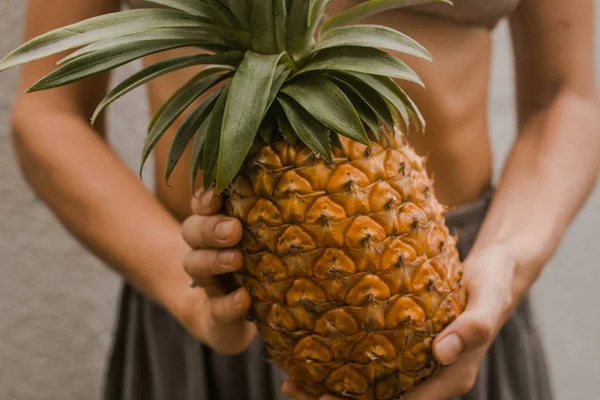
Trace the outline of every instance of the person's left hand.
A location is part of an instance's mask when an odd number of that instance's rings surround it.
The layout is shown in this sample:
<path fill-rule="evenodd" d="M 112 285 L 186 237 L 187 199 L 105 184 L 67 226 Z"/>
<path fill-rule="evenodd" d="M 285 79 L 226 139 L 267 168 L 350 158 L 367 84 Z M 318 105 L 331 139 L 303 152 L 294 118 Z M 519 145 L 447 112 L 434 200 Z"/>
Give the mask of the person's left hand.
<path fill-rule="evenodd" d="M 446 400 L 466 394 L 473 387 L 481 363 L 488 349 L 507 318 L 516 306 L 513 295 L 515 262 L 508 251 L 502 246 L 491 246 L 472 253 L 464 263 L 465 271 L 462 282 L 468 292 L 468 302 L 465 311 L 441 333 L 436 338 L 433 345 L 434 356 L 444 366 L 436 375 L 418 385 L 404 396 L 403 400 Z M 317 400 L 313 397 L 301 392 L 293 382 L 287 381 L 282 388 L 283 393 L 296 400 Z M 327 395 L 318 400 L 341 400 L 343 399 Z"/>

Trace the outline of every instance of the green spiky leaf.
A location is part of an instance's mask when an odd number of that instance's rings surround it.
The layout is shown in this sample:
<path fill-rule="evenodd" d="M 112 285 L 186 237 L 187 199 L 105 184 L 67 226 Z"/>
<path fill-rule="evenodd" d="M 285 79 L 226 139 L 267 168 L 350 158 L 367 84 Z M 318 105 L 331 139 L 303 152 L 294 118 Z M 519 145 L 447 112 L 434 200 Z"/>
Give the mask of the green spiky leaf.
<path fill-rule="evenodd" d="M 419 129 L 423 132 L 425 131 L 426 123 L 424 118 L 420 111 L 412 99 L 408 96 L 406 92 L 400 88 L 400 95 L 404 102 L 407 106 L 407 113 L 408 111 L 410 121 Z"/>
<path fill-rule="evenodd" d="M 289 122 L 283 110 L 279 110 L 276 116 L 276 120 L 280 131 L 285 139 L 293 146 L 297 145 L 298 137 L 296 133 Z"/>
<path fill-rule="evenodd" d="M 275 29 L 275 23 L 276 17 L 274 7 L 275 7 L 274 3 L 280 3 L 284 0 L 253 0 L 252 4 L 251 19 L 251 26 L 253 50 L 256 52 L 263 54 L 272 54 L 277 52 L 277 43 Z"/>
<path fill-rule="evenodd" d="M 217 75 L 213 75 L 213 71 L 206 69 L 199 73 L 172 95 L 170 99 L 163 105 L 155 115 L 150 124 L 142 152 L 142 159 L 140 173 L 150 153 L 165 132 L 186 109 L 205 92 L 217 84 L 230 76 L 230 74 Z"/>
<path fill-rule="evenodd" d="M 292 55 L 297 56 L 296 49 L 304 36 L 308 28 L 309 11 L 310 1 L 306 0 L 293 0 L 288 16 L 287 46 L 288 50 Z"/>
<path fill-rule="evenodd" d="M 183 11 L 192 15 L 204 18 L 206 22 L 214 23 L 222 27 L 234 28 L 235 24 L 229 16 L 228 14 L 221 12 L 212 6 L 213 5 L 206 4 L 199 0 L 146 0 L 147 2 L 156 4 L 178 10 Z"/>
<path fill-rule="evenodd" d="M 213 8 L 224 18 L 228 21 L 230 25 L 236 29 L 248 30 L 248 27 L 244 27 L 238 20 L 228 7 L 225 0 L 198 0 L 208 5 Z"/>
<path fill-rule="evenodd" d="M 167 28 L 201 28 L 207 24 L 193 15 L 173 10 L 151 9 L 141 9 L 139 10 L 130 10 L 107 14 L 85 20 L 41 35 L 25 43 L 10 53 L 0 61 L 0 71 L 22 64 L 43 58 L 48 56 L 110 38 Z"/>
<path fill-rule="evenodd" d="M 203 54 L 180 57 L 173 59 L 168 59 L 146 67 L 127 78 L 113 88 L 105 97 L 97 107 L 92 117 L 92 123 L 94 123 L 101 112 L 109 105 L 127 93 L 144 84 L 156 78 L 171 72 L 190 67 L 199 65 L 208 64 L 223 65 L 232 67 L 237 66 L 243 57 L 243 53 L 235 51 L 212 55 L 207 55 Z M 227 68 L 211 68 L 207 70 L 216 73 L 229 69 Z"/>
<path fill-rule="evenodd" d="M 418 75 L 407 65 L 397 58 L 383 51 L 373 48 L 341 47 L 336 47 L 322 50 L 296 74 L 301 74 L 312 71 L 337 71 L 360 72 L 374 75 L 387 76 L 405 80 L 424 86 Z"/>
<path fill-rule="evenodd" d="M 284 95 L 278 96 L 278 101 L 281 105 L 293 130 L 302 141 L 312 150 L 327 160 L 331 162 L 331 151 L 329 135 L 329 129 L 324 125 L 311 116 L 308 112 L 293 100 Z"/>
<path fill-rule="evenodd" d="M 229 94 L 230 83 L 221 92 L 212 112 L 207 128 L 205 141 L 203 149 L 202 163 L 203 177 L 203 186 L 206 191 L 216 179 L 218 160 L 221 151 L 220 146 L 221 133 L 222 129 L 224 112 Z"/>
<path fill-rule="evenodd" d="M 188 175 L 190 188 L 193 193 L 195 190 L 195 185 L 197 174 L 202 166 L 204 145 L 207 134 L 209 124 L 212 114 L 212 110 L 200 126 L 193 142 L 188 169 Z M 215 92 L 217 97 L 220 95 L 221 91 Z"/>
<path fill-rule="evenodd" d="M 330 76 L 346 93 L 349 91 L 360 98 L 372 111 L 380 122 L 384 124 L 388 129 L 393 130 L 394 121 L 386 100 L 374 89 L 360 80 L 345 74 L 338 74 Z"/>
<path fill-rule="evenodd" d="M 294 49 L 296 55 L 310 54 L 311 49 L 314 48 L 315 42 L 315 34 L 320 22 L 321 21 L 327 7 L 331 0 L 312 0 L 309 11 L 308 22 L 308 27 L 296 48 Z"/>
<path fill-rule="evenodd" d="M 425 123 L 420 112 L 402 89 L 391 79 L 387 77 L 375 76 L 358 73 L 348 73 L 348 74 L 362 81 L 377 91 L 396 108 L 408 126 L 411 122 L 423 128 Z"/>
<path fill-rule="evenodd" d="M 323 18 L 327 7 L 330 4 L 331 0 L 314 0 L 310 12 L 310 16 L 309 25 L 311 29 L 312 34 L 314 34 L 318 25 Z"/>
<path fill-rule="evenodd" d="M 270 93 L 268 103 L 268 107 L 272 104 L 276 97 L 280 93 L 281 88 L 292 71 L 285 65 L 282 64 L 277 67 L 273 81 L 270 89 Z"/>
<path fill-rule="evenodd" d="M 275 55 L 262 55 L 252 52 L 247 52 L 230 84 L 230 89 L 227 104 L 225 108 L 220 143 L 220 150 L 216 180 L 216 192 L 220 193 L 229 185 L 239 170 L 252 144 L 267 109 L 270 91 L 277 65 L 283 54 Z"/>
<path fill-rule="evenodd" d="M 324 23 L 322 30 L 325 31 L 338 27 L 352 24 L 357 21 L 379 13 L 399 8 L 436 2 L 452 4 L 450 1 L 446 0 L 369 0 L 371 1 L 366 1 L 347 10 L 331 18 Z"/>
<path fill-rule="evenodd" d="M 205 121 L 212 110 L 218 94 L 213 92 L 206 97 L 190 114 L 179 127 L 168 152 L 165 174 L 166 181 L 168 181 L 174 169 L 191 140 L 197 132 L 203 122 Z"/>
<path fill-rule="evenodd" d="M 200 47 L 211 46 L 228 46 L 226 42 L 204 28 L 170 28 L 144 32 L 112 38 L 92 43 L 77 50 L 71 53 L 59 60 L 58 65 L 62 65 L 81 57 L 87 55 L 100 51 L 104 51 L 117 49 L 125 45 L 130 45 L 134 43 L 143 43 L 148 41 L 169 40 L 190 40 L 194 46 Z"/>
<path fill-rule="evenodd" d="M 343 150 L 343 146 L 340 139 L 338 134 L 332 131 L 330 131 L 330 138 L 331 146 L 332 148 L 336 148 L 342 150 Z"/>
<path fill-rule="evenodd" d="M 314 51 L 335 47 L 352 46 L 372 48 L 373 47 L 381 48 L 395 51 L 411 55 L 431 61 L 432 59 L 431 54 L 422 46 L 418 42 L 406 35 L 393 29 L 387 27 L 375 25 L 358 25 L 335 28 L 327 31 L 320 36 Z"/>
<path fill-rule="evenodd" d="M 342 91 L 332 82 L 325 76 L 314 74 L 308 74 L 300 77 L 282 88 L 282 92 L 288 95 L 296 101 L 316 119 L 334 131 L 366 145 L 370 143 L 359 117 L 351 103 Z"/>
<path fill-rule="evenodd" d="M 32 92 L 49 89 L 66 85 L 96 74 L 110 70 L 138 59 L 145 56 L 167 50 L 194 45 L 194 40 L 184 39 L 171 40 L 151 40 L 138 43 L 136 42 L 120 46 L 83 55 L 71 61 L 64 64 L 32 85 L 27 92 Z"/>
<path fill-rule="evenodd" d="M 368 105 L 366 102 L 364 102 L 360 96 L 356 95 L 354 91 L 346 89 L 345 91 L 343 87 L 341 87 L 344 92 L 350 100 L 354 106 L 357 112 L 361 119 L 374 135 L 378 140 L 380 136 L 380 125 L 376 115 Z"/>
<path fill-rule="evenodd" d="M 220 0 L 221 2 L 226 4 L 229 9 L 239 22 L 246 30 L 250 30 L 250 22 L 251 0 Z M 263 0 L 257 0 L 260 1 L 265 1 Z"/>
<path fill-rule="evenodd" d="M 270 110 L 265 117 L 262 122 L 258 130 L 258 135 L 266 144 L 271 145 L 275 131 L 276 126 L 276 122 L 273 110 Z"/>
<path fill-rule="evenodd" d="M 286 0 L 273 0 L 273 10 L 275 17 L 274 19 L 275 35 L 277 47 L 278 54 L 287 50 L 287 35 L 288 13 L 288 9 Z"/>

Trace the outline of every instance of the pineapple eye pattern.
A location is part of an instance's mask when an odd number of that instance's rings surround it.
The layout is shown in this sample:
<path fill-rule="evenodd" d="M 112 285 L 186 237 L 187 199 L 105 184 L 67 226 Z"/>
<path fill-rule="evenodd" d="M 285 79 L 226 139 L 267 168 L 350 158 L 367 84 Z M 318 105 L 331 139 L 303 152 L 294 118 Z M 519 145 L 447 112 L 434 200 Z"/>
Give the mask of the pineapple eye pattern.
<path fill-rule="evenodd" d="M 401 140 L 394 140 L 388 132 L 382 129 L 383 141 L 391 141 L 391 146 L 374 146 L 370 153 L 355 150 L 353 142 L 342 138 L 343 150 L 337 151 L 334 159 L 321 169 L 330 183 L 323 185 L 323 175 L 306 174 L 301 151 L 288 143 L 263 147 L 250 155 L 249 163 L 261 163 L 269 172 L 246 173 L 237 178 L 227 200 L 233 215 L 241 219 L 259 247 L 245 250 L 245 269 L 238 274 L 254 296 L 252 317 L 258 324 L 270 357 L 292 374 L 306 392 L 329 393 L 357 398 L 372 393 L 373 398 L 389 399 L 407 390 L 438 367 L 431 354 L 432 337 L 459 315 L 465 305 L 458 279 L 461 268 L 453 238 L 445 227 L 442 208 L 433 197 L 425 196 L 423 187 L 430 188 L 432 184 L 418 156 Z M 302 182 L 302 192 L 288 189 L 299 187 L 297 182 Z M 272 180 L 258 184 L 266 175 Z M 257 194 L 247 188 L 257 188 L 261 190 Z M 269 154 L 269 164 L 265 163 L 265 154 Z M 353 185 L 345 184 L 351 178 Z"/>

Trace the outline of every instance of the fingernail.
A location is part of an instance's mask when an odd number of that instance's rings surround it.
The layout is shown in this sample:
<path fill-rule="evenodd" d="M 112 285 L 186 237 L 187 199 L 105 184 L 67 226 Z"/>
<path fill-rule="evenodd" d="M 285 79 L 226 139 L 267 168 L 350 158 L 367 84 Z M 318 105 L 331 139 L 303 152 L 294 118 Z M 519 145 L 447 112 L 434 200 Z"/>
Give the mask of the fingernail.
<path fill-rule="evenodd" d="M 234 226 L 234 221 L 230 220 L 227 221 L 218 223 L 216 227 L 215 228 L 215 235 L 218 239 L 223 240 L 224 240 L 228 239 Z"/>
<path fill-rule="evenodd" d="M 211 188 L 203 194 L 202 203 L 203 207 L 208 208 L 209 208 L 214 197 L 214 189 Z"/>
<path fill-rule="evenodd" d="M 226 250 L 228 251 L 223 251 L 219 252 L 217 257 L 220 264 L 225 265 L 229 265 L 232 263 L 236 253 L 232 250 Z"/>
<path fill-rule="evenodd" d="M 239 289 L 234 295 L 233 297 L 233 301 L 235 305 L 239 305 L 241 301 L 242 297 L 243 289 Z"/>
<path fill-rule="evenodd" d="M 449 365 L 455 362 L 459 356 L 463 349 L 463 344 L 461 339 L 455 334 L 451 334 L 442 340 L 436 347 L 436 352 L 438 360 L 444 365 Z"/>

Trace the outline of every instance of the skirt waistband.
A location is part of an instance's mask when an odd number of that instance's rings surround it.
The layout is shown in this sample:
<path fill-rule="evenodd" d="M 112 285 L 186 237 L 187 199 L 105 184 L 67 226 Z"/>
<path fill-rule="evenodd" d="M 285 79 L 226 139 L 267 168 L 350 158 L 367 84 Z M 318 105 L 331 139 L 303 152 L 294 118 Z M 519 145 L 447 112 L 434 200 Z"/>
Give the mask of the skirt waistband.
<path fill-rule="evenodd" d="M 451 233 L 458 237 L 457 246 L 461 259 L 464 260 L 470 251 L 476 239 L 487 213 L 493 197 L 494 190 L 491 186 L 484 190 L 479 198 L 471 202 L 458 206 L 446 214 L 446 223 Z"/>
<path fill-rule="evenodd" d="M 450 229 L 459 229 L 463 227 L 474 225 L 480 225 L 486 214 L 492 201 L 495 190 L 491 185 L 482 192 L 480 197 L 473 201 L 458 206 L 450 210 L 446 215 L 446 223 Z"/>

